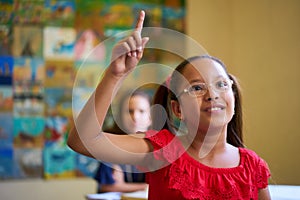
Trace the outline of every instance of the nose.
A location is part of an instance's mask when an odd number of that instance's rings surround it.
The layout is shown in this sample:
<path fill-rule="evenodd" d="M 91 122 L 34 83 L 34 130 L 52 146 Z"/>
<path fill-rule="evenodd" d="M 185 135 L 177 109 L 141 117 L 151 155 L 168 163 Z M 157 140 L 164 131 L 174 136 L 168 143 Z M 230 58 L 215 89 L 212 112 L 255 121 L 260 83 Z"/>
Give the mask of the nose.
<path fill-rule="evenodd" d="M 209 87 L 207 92 L 206 93 L 205 100 L 208 101 L 217 100 L 219 97 L 219 93 L 216 91 L 211 87 Z"/>

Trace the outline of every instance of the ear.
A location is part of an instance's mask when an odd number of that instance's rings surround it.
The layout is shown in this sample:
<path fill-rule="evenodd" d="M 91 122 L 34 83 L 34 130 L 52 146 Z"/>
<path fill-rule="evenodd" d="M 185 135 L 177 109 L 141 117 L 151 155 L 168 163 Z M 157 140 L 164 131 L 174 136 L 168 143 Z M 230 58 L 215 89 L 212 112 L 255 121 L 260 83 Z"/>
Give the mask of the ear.
<path fill-rule="evenodd" d="M 178 101 L 172 100 L 171 101 L 171 107 L 172 111 L 176 117 L 180 119 L 181 121 L 182 119 L 182 115 L 180 105 Z"/>

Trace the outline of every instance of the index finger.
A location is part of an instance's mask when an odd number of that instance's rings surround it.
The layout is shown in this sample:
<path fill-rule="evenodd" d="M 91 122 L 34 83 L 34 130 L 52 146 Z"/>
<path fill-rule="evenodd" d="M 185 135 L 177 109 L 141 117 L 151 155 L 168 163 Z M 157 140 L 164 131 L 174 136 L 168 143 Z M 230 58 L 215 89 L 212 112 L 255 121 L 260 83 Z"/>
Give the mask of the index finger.
<path fill-rule="evenodd" d="M 145 14 L 144 10 L 140 10 L 142 11 L 140 12 L 138 20 L 136 25 L 136 29 L 137 31 L 141 31 L 143 27 L 144 20 L 145 16 Z"/>

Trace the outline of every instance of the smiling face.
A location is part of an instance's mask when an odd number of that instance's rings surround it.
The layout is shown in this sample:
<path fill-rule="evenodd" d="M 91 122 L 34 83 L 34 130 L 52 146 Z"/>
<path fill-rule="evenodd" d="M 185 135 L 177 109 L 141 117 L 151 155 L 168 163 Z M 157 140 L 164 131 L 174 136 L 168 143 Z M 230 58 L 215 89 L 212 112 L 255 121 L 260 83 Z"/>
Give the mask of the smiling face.
<path fill-rule="evenodd" d="M 146 131 L 149 127 L 151 125 L 150 108 L 150 103 L 148 99 L 140 95 L 135 95 L 124 101 L 122 112 L 122 120 L 125 130 L 126 128 L 127 133 L 135 133 L 139 131 Z"/>
<path fill-rule="evenodd" d="M 220 128 L 226 126 L 231 119 L 234 113 L 234 97 L 230 84 L 229 89 L 222 91 L 223 83 L 229 83 L 229 78 L 223 67 L 217 62 L 208 58 L 203 58 L 194 60 L 183 68 L 182 75 L 187 80 L 178 87 L 178 94 L 180 94 L 179 100 L 181 105 L 180 107 L 177 101 L 177 109 L 176 104 L 175 100 L 172 106 L 174 113 L 186 123 L 189 129 L 198 130 L 208 130 L 209 127 L 214 128 Z M 206 85 L 207 91 L 200 95 L 196 96 L 191 95 L 189 92 L 181 92 L 190 87 L 191 85 L 196 86 L 196 90 L 203 89 L 202 87 L 198 87 L 198 85 Z"/>

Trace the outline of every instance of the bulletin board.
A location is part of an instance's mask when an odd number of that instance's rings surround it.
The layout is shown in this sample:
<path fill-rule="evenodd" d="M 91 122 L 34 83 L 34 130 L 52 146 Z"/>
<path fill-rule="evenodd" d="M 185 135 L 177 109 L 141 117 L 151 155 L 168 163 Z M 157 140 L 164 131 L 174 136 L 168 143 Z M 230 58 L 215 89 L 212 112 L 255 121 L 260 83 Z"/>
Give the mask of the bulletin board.
<path fill-rule="evenodd" d="M 90 53 L 98 44 L 122 30 L 133 29 L 138 11 L 142 9 L 146 11 L 145 26 L 158 27 L 163 27 L 185 33 L 185 0 L 64 0 L 0 0 L 0 152 L 0 180 L 32 178 L 69 178 L 87 176 L 92 177 L 98 165 L 98 161 L 79 154 L 71 150 L 66 144 L 68 132 L 73 122 L 72 105 L 72 94 L 82 99 L 73 108 L 80 110 L 91 92 L 99 80 L 99 76 L 94 72 L 100 69 L 104 70 L 109 62 L 107 52 L 111 50 L 110 45 L 99 48 Z M 155 61 L 161 59 L 159 54 L 146 53 L 146 57 Z M 85 73 L 75 76 L 84 62 L 85 64 Z M 75 91 L 72 90 L 75 79 L 78 84 Z M 135 81 L 142 77 L 136 74 Z"/>

